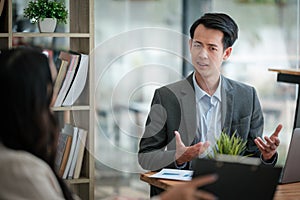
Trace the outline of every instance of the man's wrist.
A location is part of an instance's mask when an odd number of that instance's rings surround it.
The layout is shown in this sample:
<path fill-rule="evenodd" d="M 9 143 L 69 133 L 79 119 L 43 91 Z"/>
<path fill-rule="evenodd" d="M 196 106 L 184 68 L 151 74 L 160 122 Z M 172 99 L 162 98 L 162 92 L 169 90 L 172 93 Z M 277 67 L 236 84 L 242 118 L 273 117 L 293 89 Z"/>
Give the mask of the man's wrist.
<path fill-rule="evenodd" d="M 187 163 L 188 162 L 181 163 L 183 164 L 178 164 L 175 159 L 174 163 L 176 168 L 178 169 L 182 169 L 186 167 Z"/>
<path fill-rule="evenodd" d="M 277 151 L 271 158 L 266 160 L 264 159 L 262 153 L 260 157 L 260 158 L 263 163 L 264 164 L 268 165 L 272 165 L 276 162 L 278 154 Z"/>

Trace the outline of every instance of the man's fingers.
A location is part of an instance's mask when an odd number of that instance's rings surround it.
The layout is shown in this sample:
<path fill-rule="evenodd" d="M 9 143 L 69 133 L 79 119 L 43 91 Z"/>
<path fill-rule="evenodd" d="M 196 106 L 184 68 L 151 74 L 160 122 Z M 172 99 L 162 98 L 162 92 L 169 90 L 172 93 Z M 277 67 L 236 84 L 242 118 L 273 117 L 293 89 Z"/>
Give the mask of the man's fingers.
<path fill-rule="evenodd" d="M 205 175 L 200 177 L 200 176 L 195 178 L 191 180 L 189 184 L 192 185 L 190 186 L 196 188 L 198 187 L 212 183 L 216 181 L 218 177 L 217 174 L 208 174 L 210 175 Z"/>
<path fill-rule="evenodd" d="M 283 126 L 281 125 L 283 124 L 279 124 L 276 129 L 274 133 L 271 135 L 274 136 L 278 137 L 279 133 L 281 130 Z"/>
<path fill-rule="evenodd" d="M 267 147 L 271 149 L 272 150 L 277 150 L 275 149 L 279 146 L 275 144 L 280 142 L 278 142 L 279 140 L 277 137 L 278 140 L 277 143 L 275 139 L 274 141 L 267 137 L 265 137 L 265 139 L 267 143 Z"/>
<path fill-rule="evenodd" d="M 199 190 L 195 192 L 194 197 L 199 200 L 213 200 L 217 199 L 216 196 L 215 197 L 212 193 L 201 190 Z"/>
<path fill-rule="evenodd" d="M 179 139 L 180 141 L 181 139 L 180 135 L 178 131 L 174 131 L 174 133 L 177 141 Z"/>
<path fill-rule="evenodd" d="M 210 145 L 209 141 L 206 141 L 203 146 L 204 146 L 205 150 L 210 146 Z"/>
<path fill-rule="evenodd" d="M 275 138 L 275 141 L 274 142 L 276 146 L 279 146 L 280 142 L 279 138 Z"/>
<path fill-rule="evenodd" d="M 208 148 L 210 144 L 207 140 L 204 144 L 203 142 L 202 145 L 199 150 L 200 155 L 201 154 L 205 152 Z"/>
<path fill-rule="evenodd" d="M 267 143 L 268 147 L 269 146 L 273 144 L 274 144 L 274 140 L 273 142 L 269 137 L 265 136 L 264 138 Z"/>
<path fill-rule="evenodd" d="M 180 133 L 178 131 L 174 131 L 176 142 L 177 147 L 178 145 L 183 146 L 185 146 L 182 141 L 181 138 Z"/>
<path fill-rule="evenodd" d="M 260 137 L 257 137 L 254 141 L 259 149 L 262 151 L 263 150 L 265 150 L 265 145 L 263 141 Z"/>
<path fill-rule="evenodd" d="M 258 148 L 262 154 L 263 156 L 265 153 L 269 153 L 271 150 L 267 147 L 265 147 L 265 145 L 263 141 L 262 141 L 260 137 L 259 139 L 257 138 L 256 137 L 255 142 Z"/>

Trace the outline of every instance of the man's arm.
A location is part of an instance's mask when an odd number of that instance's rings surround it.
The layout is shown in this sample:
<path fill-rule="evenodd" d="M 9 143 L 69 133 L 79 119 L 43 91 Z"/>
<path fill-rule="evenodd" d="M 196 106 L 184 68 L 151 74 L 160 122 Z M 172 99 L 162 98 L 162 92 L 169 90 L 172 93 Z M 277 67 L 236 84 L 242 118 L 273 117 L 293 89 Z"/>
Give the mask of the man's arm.
<path fill-rule="evenodd" d="M 175 135 L 168 135 L 167 118 L 167 111 L 163 105 L 160 92 L 156 89 L 151 105 L 151 109 L 147 119 L 145 130 L 143 136 L 140 141 L 139 148 L 138 156 L 138 160 L 143 169 L 150 170 L 158 170 L 165 167 L 175 168 L 174 164 L 175 152 Z M 168 145 L 170 149 L 166 150 L 166 148 Z"/>

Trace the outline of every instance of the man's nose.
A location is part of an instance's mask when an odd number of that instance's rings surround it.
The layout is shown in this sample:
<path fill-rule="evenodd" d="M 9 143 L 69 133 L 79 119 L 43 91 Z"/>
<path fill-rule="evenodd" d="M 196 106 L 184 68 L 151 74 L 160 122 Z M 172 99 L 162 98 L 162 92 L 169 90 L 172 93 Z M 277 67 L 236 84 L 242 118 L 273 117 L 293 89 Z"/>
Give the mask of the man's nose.
<path fill-rule="evenodd" d="M 202 59 L 207 59 L 208 57 L 208 53 L 206 49 L 205 48 L 201 48 L 198 53 L 198 56 Z"/>

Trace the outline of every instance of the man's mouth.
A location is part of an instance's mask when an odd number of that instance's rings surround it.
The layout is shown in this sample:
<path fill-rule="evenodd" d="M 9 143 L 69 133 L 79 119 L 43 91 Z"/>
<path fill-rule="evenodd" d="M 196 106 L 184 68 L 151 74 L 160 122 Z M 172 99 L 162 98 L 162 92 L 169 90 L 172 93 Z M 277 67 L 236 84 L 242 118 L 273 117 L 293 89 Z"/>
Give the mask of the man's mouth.
<path fill-rule="evenodd" d="M 198 65 L 201 67 L 208 67 L 208 64 L 205 63 L 197 62 L 197 66 Z"/>

